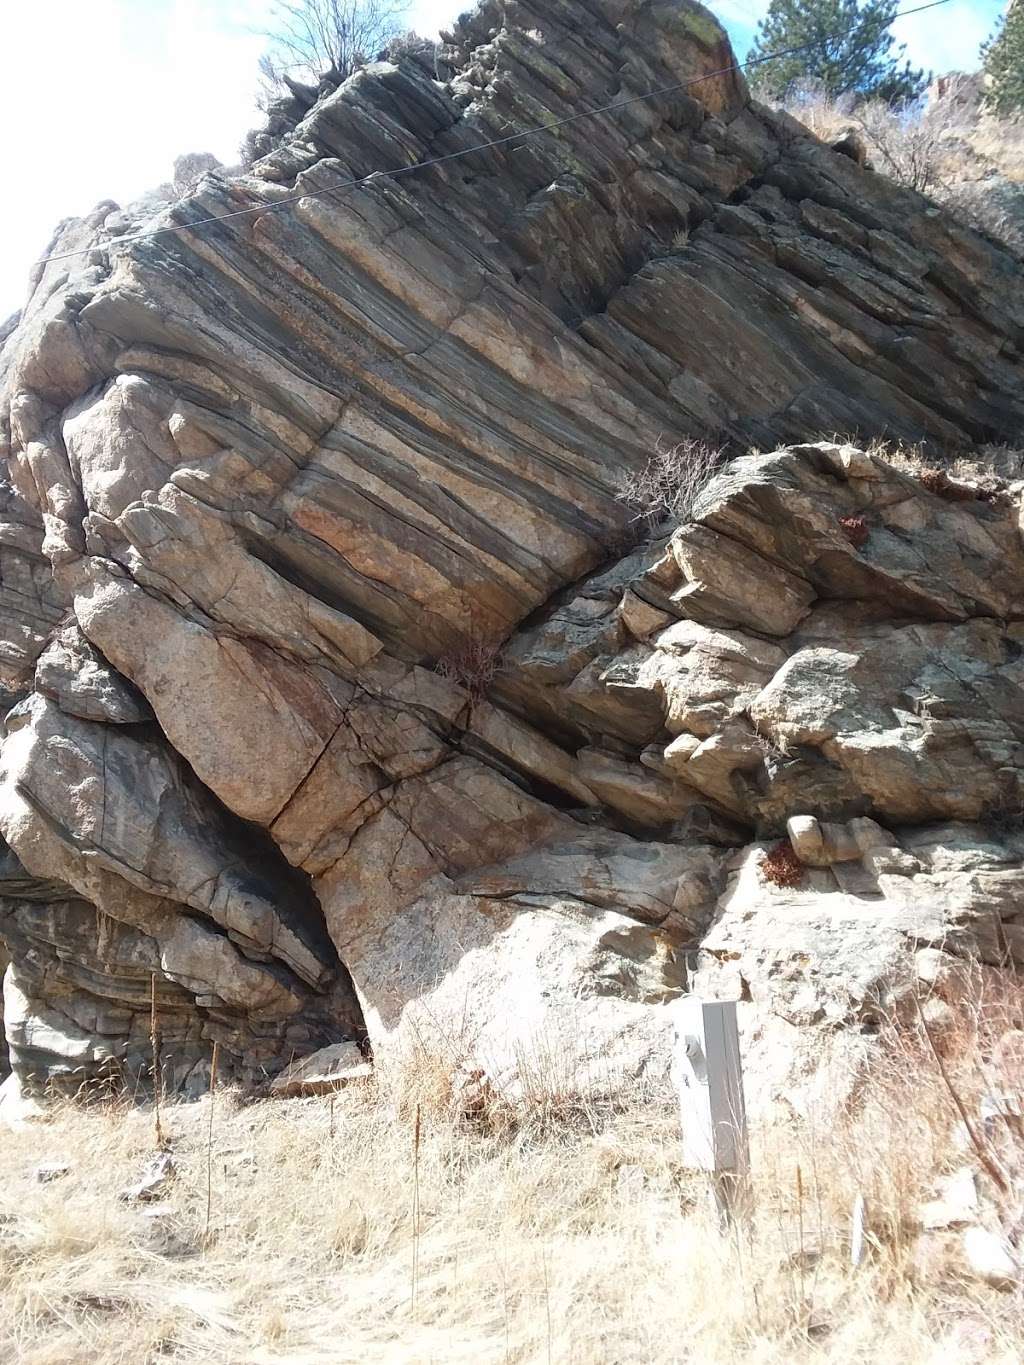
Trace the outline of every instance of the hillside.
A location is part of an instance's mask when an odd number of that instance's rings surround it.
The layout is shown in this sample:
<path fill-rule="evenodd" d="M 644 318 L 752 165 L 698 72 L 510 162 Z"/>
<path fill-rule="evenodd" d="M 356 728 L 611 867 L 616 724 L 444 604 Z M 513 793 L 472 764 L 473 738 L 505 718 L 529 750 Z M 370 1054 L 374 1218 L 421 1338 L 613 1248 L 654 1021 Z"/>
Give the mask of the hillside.
<path fill-rule="evenodd" d="M 0 519 L 0 654 L 8 712 L 0 758 L 1 916 L 8 1078 L 0 1109 L 24 1120 L 41 1095 L 150 1094 L 155 1047 L 165 1096 L 194 1099 L 218 1081 L 249 1097 L 324 1048 L 361 1087 L 368 1072 L 431 1075 L 454 1113 L 531 1111 L 539 1094 L 600 1115 L 666 1094 L 680 995 L 739 1000 L 750 1113 L 768 1123 L 839 1111 L 884 1061 L 884 1044 L 921 1015 L 952 1032 L 978 983 L 1011 981 L 1024 952 L 1021 468 L 1024 316 L 1019 258 L 932 202 L 832 149 L 794 119 L 751 100 L 720 25 L 697 3 L 621 0 L 485 1 L 457 25 L 440 81 L 411 55 L 371 65 L 313 103 L 282 144 L 239 174 L 212 173 L 168 208 L 110 206 L 60 227 L 0 357 L 0 427 L 7 470 Z"/>

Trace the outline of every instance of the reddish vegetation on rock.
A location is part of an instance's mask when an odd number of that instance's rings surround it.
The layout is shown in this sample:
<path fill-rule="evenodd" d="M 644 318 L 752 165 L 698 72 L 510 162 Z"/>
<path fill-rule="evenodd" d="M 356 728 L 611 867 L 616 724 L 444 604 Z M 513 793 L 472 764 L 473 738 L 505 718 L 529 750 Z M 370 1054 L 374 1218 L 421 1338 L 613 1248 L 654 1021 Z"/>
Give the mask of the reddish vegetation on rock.
<path fill-rule="evenodd" d="M 869 537 L 870 531 L 864 516 L 853 515 L 839 518 L 838 523 L 847 539 L 858 549 L 864 545 Z"/>
<path fill-rule="evenodd" d="M 759 866 L 760 874 L 764 881 L 781 888 L 792 888 L 800 885 L 804 880 L 806 869 L 796 856 L 789 841 L 783 840 L 774 845 L 763 854 Z"/>

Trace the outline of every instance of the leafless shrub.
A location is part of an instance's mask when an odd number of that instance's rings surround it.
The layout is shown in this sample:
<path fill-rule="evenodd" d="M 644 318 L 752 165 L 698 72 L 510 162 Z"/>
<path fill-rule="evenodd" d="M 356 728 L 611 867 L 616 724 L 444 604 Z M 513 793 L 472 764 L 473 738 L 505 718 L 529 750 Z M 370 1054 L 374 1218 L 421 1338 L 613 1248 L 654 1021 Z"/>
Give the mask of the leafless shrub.
<path fill-rule="evenodd" d="M 834 100 L 818 81 L 796 82 L 781 99 L 767 95 L 767 102 L 791 115 L 819 138 L 852 155 L 851 138 L 864 144 L 872 168 L 905 185 L 936 198 L 958 221 L 1024 254 L 1024 191 L 1021 187 L 1021 169 L 1024 164 L 1024 119 L 994 116 L 980 108 L 966 81 L 967 95 L 961 98 L 954 86 L 940 87 L 927 102 L 895 106 L 878 100 L 858 105 L 850 95 Z"/>
<path fill-rule="evenodd" d="M 272 88 L 284 87 L 289 71 L 339 84 L 365 63 L 372 60 L 402 33 L 402 19 L 409 6 L 384 0 L 278 0 L 271 12 L 271 26 L 265 35 L 271 39 L 271 46 L 261 59 L 260 69 Z"/>
<path fill-rule="evenodd" d="M 781 761 L 787 760 L 793 755 L 787 736 L 781 733 L 773 734 L 763 729 L 760 721 L 753 719 L 748 712 L 744 713 L 753 726 L 755 740 L 766 759 Z"/>
<path fill-rule="evenodd" d="M 776 843 L 762 855 L 759 866 L 760 875 L 763 881 L 782 888 L 790 888 L 798 886 L 804 881 L 805 867 L 796 856 L 788 839 Z"/>
<path fill-rule="evenodd" d="M 953 140 L 963 124 L 963 114 L 953 102 L 933 102 L 922 111 L 918 107 L 902 108 L 873 100 L 857 109 L 853 119 L 862 131 L 877 169 L 882 170 L 898 183 L 921 193 L 933 193 L 949 176 L 948 164 L 954 151 Z"/>
<path fill-rule="evenodd" d="M 658 444 L 654 455 L 641 470 L 625 475 L 620 482 L 618 492 L 619 499 L 635 510 L 636 517 L 653 526 L 666 519 L 682 522 L 689 518 L 700 495 L 722 464 L 722 451 L 702 441 L 687 438 L 671 446 Z"/>
<path fill-rule="evenodd" d="M 774 107 L 779 108 L 804 124 L 817 137 L 830 142 L 839 137 L 849 129 L 855 100 L 852 95 L 832 96 L 823 82 L 810 78 L 793 82 L 781 99 L 771 97 L 771 92 L 766 87 L 759 95 L 759 99 L 768 96 L 766 101 Z"/>
<path fill-rule="evenodd" d="M 938 196 L 945 207 L 961 222 L 1003 243 L 1019 254 L 1024 255 L 1024 190 L 1007 182 L 1001 183 L 999 177 L 982 179 L 953 184 L 944 188 Z"/>
<path fill-rule="evenodd" d="M 196 152 L 178 156 L 173 163 L 172 183 L 175 192 L 180 195 L 190 193 L 208 173 L 221 169 L 221 163 L 213 154 Z"/>
<path fill-rule="evenodd" d="M 870 533 L 867 522 L 863 516 L 839 517 L 838 523 L 844 535 L 856 549 L 860 549 L 866 542 Z"/>
<path fill-rule="evenodd" d="M 878 99 L 860 104 L 849 94 L 834 99 L 818 80 L 795 82 L 782 100 L 774 103 L 824 141 L 831 142 L 860 132 L 876 170 L 881 170 L 899 183 L 924 193 L 933 191 L 943 178 L 943 166 L 955 149 L 952 139 L 967 117 L 961 105 L 951 100 L 934 101 L 928 104 L 894 105 Z"/>
<path fill-rule="evenodd" d="M 455 646 L 440 657 L 435 665 L 435 671 L 441 676 L 457 683 L 467 691 L 474 702 L 482 700 L 494 679 L 498 668 L 502 644 L 480 638 L 473 638 Z"/>
<path fill-rule="evenodd" d="M 672 240 L 672 246 L 674 251 L 681 251 L 685 250 L 689 243 L 690 237 L 690 232 L 688 228 L 683 228 L 676 231 Z"/>

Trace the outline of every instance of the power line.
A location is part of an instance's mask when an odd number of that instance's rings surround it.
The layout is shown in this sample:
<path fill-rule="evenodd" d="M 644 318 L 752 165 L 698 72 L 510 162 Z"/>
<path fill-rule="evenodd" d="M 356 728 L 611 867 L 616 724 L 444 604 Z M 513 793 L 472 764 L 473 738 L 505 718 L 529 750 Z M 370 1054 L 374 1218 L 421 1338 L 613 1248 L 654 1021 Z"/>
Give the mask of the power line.
<path fill-rule="evenodd" d="M 394 178 L 565 127 L 578 121 L 621 109 L 640 102 L 679 92 L 709 80 L 761 64 L 801 53 L 818 44 L 817 40 L 727 66 L 690 79 L 577 113 L 555 121 L 390 170 L 378 170 L 319 189 L 306 190 L 270 202 L 169 226 L 115 238 L 102 246 L 125 244 L 180 232 L 191 232 L 200 227 L 241 217 L 272 212 L 305 199 L 319 198 L 362 185 L 378 178 Z M 98 248 L 98 243 L 89 246 L 41 257 L 32 266 L 37 266 L 82 255 Z M 924 4 L 895 13 L 893 20 L 947 5 L 951 0 L 931 0 Z"/>

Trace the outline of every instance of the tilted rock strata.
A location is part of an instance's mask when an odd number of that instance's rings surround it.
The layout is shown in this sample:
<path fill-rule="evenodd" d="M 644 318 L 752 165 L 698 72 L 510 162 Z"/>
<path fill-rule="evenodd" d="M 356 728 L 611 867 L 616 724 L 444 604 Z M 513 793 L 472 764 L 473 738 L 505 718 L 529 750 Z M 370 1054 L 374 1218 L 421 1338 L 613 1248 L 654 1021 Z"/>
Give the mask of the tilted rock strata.
<path fill-rule="evenodd" d="M 698 5 L 483 5 L 456 28 L 442 84 L 415 61 L 370 66 L 314 105 L 285 145 L 238 178 L 207 177 L 193 195 L 145 225 L 105 209 L 58 232 L 53 249 L 89 252 L 45 267 L 0 358 L 9 485 L 0 519 L 3 684 L 15 706 L 0 760 L 0 828 L 13 851 L 2 899 L 12 1062 L 23 1074 L 78 1075 L 109 1065 L 144 1070 L 151 979 L 181 1077 L 197 1076 L 214 1037 L 237 1073 L 256 1078 L 365 1029 L 378 1056 L 413 1033 L 509 1080 L 539 1048 L 603 1085 L 663 1066 L 667 1002 L 686 985 L 686 956 L 730 920 L 730 851 L 800 815 L 838 824 L 871 816 L 889 828 L 981 818 L 1019 798 L 1019 493 L 952 503 L 852 446 L 805 447 L 732 462 L 667 542 L 623 554 L 632 521 L 616 490 L 662 440 L 709 432 L 769 445 L 813 431 L 861 428 L 950 442 L 1002 438 L 1024 414 L 1019 351 L 1024 312 L 1012 257 L 753 103 L 735 72 L 533 138 L 327 197 L 280 200 L 384 167 L 400 167 L 729 65 L 724 33 Z M 217 224 L 119 245 L 116 233 L 262 207 Z M 949 911 L 970 950 L 977 904 L 967 892 Z M 849 895 L 830 868 L 814 896 Z M 860 547 L 843 530 L 852 516 L 868 526 Z"/>

